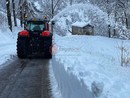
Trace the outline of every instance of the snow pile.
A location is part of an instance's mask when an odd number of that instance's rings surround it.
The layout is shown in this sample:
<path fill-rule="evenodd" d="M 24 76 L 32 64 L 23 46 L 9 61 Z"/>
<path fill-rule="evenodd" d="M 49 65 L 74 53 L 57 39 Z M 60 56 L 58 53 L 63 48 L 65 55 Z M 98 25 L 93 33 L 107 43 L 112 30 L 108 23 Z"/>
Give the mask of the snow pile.
<path fill-rule="evenodd" d="M 81 22 L 90 23 L 93 27 L 94 25 L 95 34 L 99 35 L 103 35 L 107 36 L 108 27 L 107 23 L 108 25 L 108 17 L 106 13 L 101 10 L 96 6 L 93 5 L 89 3 L 85 3 L 87 4 L 75 4 L 71 6 L 68 6 L 55 16 L 54 19 L 56 22 L 56 32 L 60 32 L 57 34 L 61 35 L 65 35 L 69 33 L 68 29 L 69 30 L 71 30 L 71 25 L 76 22 Z M 107 33 L 104 33 L 105 32 Z"/>
<path fill-rule="evenodd" d="M 15 37 L 14 35 L 16 35 L 16 34 L 18 32 L 2 32 L 0 29 L 0 65 L 4 63 L 10 59 L 11 59 L 13 55 L 16 55 L 16 36 Z M 15 34 L 13 35 L 14 34 L 11 33 L 15 33 Z M 7 31 L 9 31 L 8 29 Z M 1 65 L 0 67 L 2 67 Z"/>
<path fill-rule="evenodd" d="M 58 83 L 57 83 L 53 69 L 52 65 L 53 67 L 52 62 L 51 60 L 49 63 L 49 75 L 51 88 L 52 92 L 52 96 L 54 96 L 51 98 L 63 98 L 61 92 L 58 87 Z"/>
<path fill-rule="evenodd" d="M 68 73 L 65 69 L 64 66 L 61 65 L 64 65 L 64 62 L 61 62 L 57 61 L 54 57 L 52 63 L 53 64 L 53 68 L 56 79 L 58 83 L 58 86 L 62 94 L 63 98 L 94 98 L 94 97 L 90 91 L 89 92 L 88 88 L 84 83 L 84 81 L 80 80 L 78 80 L 76 76 L 75 76 L 71 73 L 69 73 L 70 69 L 71 71 L 72 69 L 68 67 L 68 69 L 67 67 Z"/>
<path fill-rule="evenodd" d="M 20 24 L 19 20 L 17 20 L 18 26 L 19 27 L 14 27 L 13 25 L 13 32 L 11 32 L 8 28 L 7 20 L 6 15 L 4 12 L 0 11 L 0 17 L 2 17 L 2 20 L 0 20 L 1 21 L 3 22 L 1 22 L 0 27 L 0 65 L 1 65 L 10 59 L 11 59 L 13 55 L 16 55 L 16 41 L 18 32 L 22 29 L 22 27 L 21 29 L 19 22 Z M 0 66 L 0 68 L 1 67 L 3 66 Z"/>
<path fill-rule="evenodd" d="M 56 78 L 57 81 L 62 94 L 63 94 L 63 98 L 92 98 L 84 95 L 88 92 L 91 92 L 93 96 L 100 98 L 130 98 L 129 91 L 130 93 L 130 76 L 129 78 L 130 72 L 130 66 L 126 66 L 122 67 L 121 64 L 120 60 L 121 56 L 121 50 L 118 48 L 122 45 L 122 40 L 116 39 L 112 39 L 104 37 L 94 36 L 71 36 L 61 37 L 57 35 L 56 35 L 55 39 L 56 38 L 55 42 L 58 50 L 53 59 L 53 67 Z M 126 46 L 130 48 L 130 41 L 128 40 L 124 40 L 123 42 L 124 46 Z M 66 95 L 70 95 L 69 97 Z"/>
<path fill-rule="evenodd" d="M 11 60 L 13 56 L 16 55 L 16 43 L 17 35 L 20 30 L 20 26 L 19 28 L 14 27 L 13 30 L 14 28 L 13 32 L 9 32 L 11 31 L 8 29 L 5 31 L 3 32 L 0 28 L 0 65 L 1 65 L 9 60 L 10 58 Z M 1 67 L 3 66 L 0 66 L 0 68 Z"/>

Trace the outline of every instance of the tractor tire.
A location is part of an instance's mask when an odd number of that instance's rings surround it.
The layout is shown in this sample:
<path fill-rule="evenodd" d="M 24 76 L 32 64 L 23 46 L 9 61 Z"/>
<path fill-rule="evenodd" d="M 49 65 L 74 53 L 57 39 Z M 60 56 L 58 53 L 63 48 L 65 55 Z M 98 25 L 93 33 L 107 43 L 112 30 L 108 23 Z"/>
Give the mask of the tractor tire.
<path fill-rule="evenodd" d="M 28 54 L 28 38 L 24 37 L 18 37 L 17 42 L 17 56 L 22 59 L 26 58 Z"/>
<path fill-rule="evenodd" d="M 52 54 L 48 52 L 49 53 L 45 53 L 45 58 L 50 59 L 52 58 Z"/>
<path fill-rule="evenodd" d="M 50 45 L 49 48 L 46 50 L 45 55 L 46 58 L 51 59 L 52 57 L 52 47 Z"/>

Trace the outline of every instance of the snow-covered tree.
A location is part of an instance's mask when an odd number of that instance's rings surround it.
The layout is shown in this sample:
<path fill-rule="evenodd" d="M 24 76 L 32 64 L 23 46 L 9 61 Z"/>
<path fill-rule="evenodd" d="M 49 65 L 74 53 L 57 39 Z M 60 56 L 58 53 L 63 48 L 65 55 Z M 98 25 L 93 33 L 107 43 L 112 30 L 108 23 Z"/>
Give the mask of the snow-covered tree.
<path fill-rule="evenodd" d="M 26 14 L 28 17 L 35 17 L 36 15 L 34 8 L 33 10 L 32 2 L 29 0 L 19 0 L 19 5 L 18 12 L 20 17 L 21 23 L 20 21 L 22 27 L 22 25 L 23 21 L 25 17 Z"/>

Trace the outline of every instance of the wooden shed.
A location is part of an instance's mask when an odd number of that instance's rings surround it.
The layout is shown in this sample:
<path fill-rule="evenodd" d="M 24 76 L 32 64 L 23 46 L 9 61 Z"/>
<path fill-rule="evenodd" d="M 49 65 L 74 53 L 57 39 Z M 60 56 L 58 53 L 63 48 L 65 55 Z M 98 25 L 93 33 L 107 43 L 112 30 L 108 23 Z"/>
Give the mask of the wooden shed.
<path fill-rule="evenodd" d="M 87 23 L 83 22 L 77 22 L 73 24 L 72 25 L 72 34 L 75 35 L 94 35 L 94 26 L 91 25 Z"/>

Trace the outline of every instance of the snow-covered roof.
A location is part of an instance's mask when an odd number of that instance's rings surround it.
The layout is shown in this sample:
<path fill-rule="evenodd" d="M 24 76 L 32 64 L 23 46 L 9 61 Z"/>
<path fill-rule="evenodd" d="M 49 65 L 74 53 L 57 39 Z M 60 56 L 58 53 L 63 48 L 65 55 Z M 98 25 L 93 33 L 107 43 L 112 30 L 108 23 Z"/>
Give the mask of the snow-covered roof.
<path fill-rule="evenodd" d="M 87 22 L 76 22 L 71 25 L 73 26 L 80 27 L 84 27 L 90 23 Z"/>

